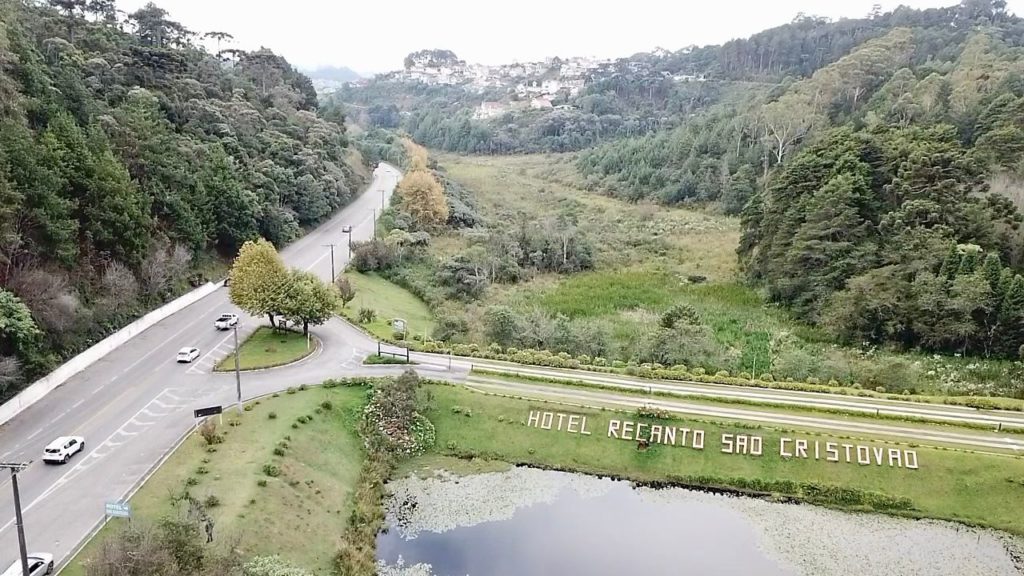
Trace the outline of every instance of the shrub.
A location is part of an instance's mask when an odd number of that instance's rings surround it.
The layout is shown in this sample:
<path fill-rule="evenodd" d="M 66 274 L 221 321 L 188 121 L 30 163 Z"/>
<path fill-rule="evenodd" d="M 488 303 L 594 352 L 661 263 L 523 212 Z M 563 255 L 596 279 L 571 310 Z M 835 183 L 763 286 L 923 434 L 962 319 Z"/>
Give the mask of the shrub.
<path fill-rule="evenodd" d="M 248 412 L 253 410 L 254 406 L 250 404 L 244 406 L 244 411 Z"/>
<path fill-rule="evenodd" d="M 398 262 L 399 248 L 378 239 L 374 239 L 364 242 L 352 242 L 352 265 L 358 272 L 367 272 L 385 270 L 392 267 Z"/>
<path fill-rule="evenodd" d="M 199 482 L 197 478 L 191 476 L 187 478 L 186 477 L 185 484 L 187 487 L 196 486 Z"/>
<path fill-rule="evenodd" d="M 271 463 L 263 464 L 262 470 L 265 475 L 271 477 L 278 477 L 281 472 L 279 467 L 275 464 Z"/>
<path fill-rule="evenodd" d="M 333 405 L 330 400 L 326 400 L 320 404 L 320 406 L 323 410 L 328 411 L 333 409 Z"/>
<path fill-rule="evenodd" d="M 217 425 L 216 421 L 207 417 L 199 427 L 199 433 L 208 446 L 223 442 L 223 436 L 217 433 Z"/>
<path fill-rule="evenodd" d="M 266 487 L 268 483 L 266 479 L 261 478 L 257 481 L 257 485 L 260 487 Z"/>
<path fill-rule="evenodd" d="M 196 474 L 203 475 L 207 474 L 209 472 L 208 468 L 204 465 L 199 465 L 196 470 Z"/>
<path fill-rule="evenodd" d="M 243 566 L 242 575 L 245 576 L 311 576 L 310 572 L 294 566 L 286 561 L 277 556 L 259 556 L 254 558 Z"/>
<path fill-rule="evenodd" d="M 308 389 L 308 386 L 305 384 L 303 384 L 298 387 L 299 392 L 300 391 L 304 391 Z"/>
<path fill-rule="evenodd" d="M 298 423 L 303 424 L 307 423 L 308 419 L 307 416 L 302 415 L 302 416 L 297 417 L 297 419 L 296 419 Z"/>
<path fill-rule="evenodd" d="M 294 394 L 298 391 L 293 387 L 288 387 L 286 391 L 288 395 L 289 394 Z"/>
<path fill-rule="evenodd" d="M 376 317 L 376 312 L 372 309 L 364 307 L 359 309 L 357 316 L 359 322 L 364 324 L 372 322 Z"/>
<path fill-rule="evenodd" d="M 273 454 L 276 456 L 285 456 L 285 451 L 283 448 L 279 447 L 275 447 L 273 450 Z"/>
<path fill-rule="evenodd" d="M 214 494 L 210 494 L 205 498 L 203 502 L 204 506 L 208 508 L 212 508 L 216 507 L 220 505 L 220 501 L 218 497 Z"/>
<path fill-rule="evenodd" d="M 658 324 L 663 328 L 670 329 L 674 328 L 678 324 L 700 325 L 701 321 L 699 316 L 692 306 L 685 304 L 676 304 L 667 310 L 661 317 Z"/>
<path fill-rule="evenodd" d="M 272 412 L 274 411 L 268 413 L 268 419 L 270 419 L 272 420 L 277 418 L 277 416 L 276 412 Z"/>

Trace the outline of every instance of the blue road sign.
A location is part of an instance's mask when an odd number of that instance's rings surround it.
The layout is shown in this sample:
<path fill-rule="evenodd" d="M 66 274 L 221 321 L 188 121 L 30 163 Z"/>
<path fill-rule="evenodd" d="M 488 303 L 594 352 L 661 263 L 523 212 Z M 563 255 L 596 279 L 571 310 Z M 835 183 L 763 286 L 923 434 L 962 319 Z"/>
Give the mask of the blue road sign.
<path fill-rule="evenodd" d="M 116 517 L 120 517 L 131 518 L 131 508 L 129 503 L 125 502 L 106 502 L 105 507 L 105 512 L 107 516 Z"/>

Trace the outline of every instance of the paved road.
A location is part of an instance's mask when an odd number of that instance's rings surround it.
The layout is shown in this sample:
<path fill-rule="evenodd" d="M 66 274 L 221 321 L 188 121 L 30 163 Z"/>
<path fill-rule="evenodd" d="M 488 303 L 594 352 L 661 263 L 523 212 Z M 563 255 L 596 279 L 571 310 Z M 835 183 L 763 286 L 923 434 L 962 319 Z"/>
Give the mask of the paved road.
<path fill-rule="evenodd" d="M 247 316 L 230 305 L 224 288 L 153 326 L 74 378 L 0 428 L 0 460 L 38 460 L 44 445 L 58 435 L 84 435 L 88 447 L 67 466 L 47 466 L 36 462 L 20 475 L 29 549 L 52 552 L 59 565 L 103 518 L 103 502 L 120 499 L 131 491 L 192 426 L 192 409 L 236 401 L 234 374 L 211 373 L 211 368 L 232 349 L 232 333 L 215 331 L 211 323 L 220 312 L 232 311 L 241 314 L 241 339 L 266 320 Z M 473 386 L 491 391 L 601 405 L 632 407 L 647 404 L 684 412 L 732 419 L 753 420 L 947 443 L 972 444 L 981 447 L 1024 447 L 1023 439 L 965 432 L 901 430 L 899 425 L 852 423 L 829 417 L 782 416 L 752 407 L 733 406 L 722 408 L 663 399 L 642 399 L 614 393 L 615 389 L 657 389 L 679 394 L 740 399 L 780 404 L 809 405 L 867 412 L 898 413 L 955 421 L 1024 426 L 1024 414 L 915 403 L 686 382 L 651 381 L 582 371 L 557 370 L 471 359 L 454 359 L 430 354 L 414 354 L 420 373 L 427 377 L 465 382 L 471 366 L 535 376 L 586 381 L 610 387 L 607 393 L 531 383 L 508 384 L 474 376 Z M 324 346 L 302 363 L 269 371 L 243 373 L 243 397 L 249 398 L 305 383 L 317 383 L 330 377 L 395 374 L 401 367 L 363 366 L 360 360 L 377 347 L 372 338 L 337 318 L 314 330 Z M 342 226 L 353 226 L 352 240 L 369 239 L 373 229 L 373 215 L 392 192 L 400 175 L 393 167 L 378 169 L 368 190 L 328 222 L 281 251 L 286 263 L 329 279 L 332 271 L 328 243 L 335 243 L 335 270 L 341 271 L 349 261 Z M 0 568 L 14 561 L 18 555 L 9 480 L 0 477 Z M 174 351 L 189 345 L 198 346 L 204 355 L 194 365 L 176 365 Z"/>
<path fill-rule="evenodd" d="M 248 317 L 229 303 L 226 289 L 221 289 L 150 328 L 76 376 L 0 428 L 0 461 L 36 461 L 19 476 L 29 551 L 51 551 L 59 564 L 103 517 L 103 502 L 120 498 L 130 491 L 192 425 L 191 413 L 194 408 L 235 402 L 235 383 L 233 374 L 210 374 L 211 367 L 231 350 L 232 333 L 215 331 L 212 320 L 222 312 L 237 312 L 242 318 L 241 339 L 265 319 Z M 342 225 L 352 225 L 352 240 L 368 239 L 373 232 L 373 215 L 390 196 L 401 173 L 384 166 L 375 172 L 373 182 L 363 194 L 329 221 L 281 251 L 287 265 L 309 270 L 328 280 L 331 274 L 330 250 L 322 245 L 335 242 L 336 271 L 343 269 L 348 260 L 346 235 L 341 232 Z M 328 377 L 387 371 L 362 367 L 360 360 L 373 344 L 372 339 L 337 319 L 315 331 L 324 343 L 323 351 L 299 365 L 278 370 L 243 374 L 244 397 L 251 397 L 300 383 L 316 383 Z M 17 558 L 17 541 L 13 523 L 13 505 L 8 476 L 0 476 L 0 567 L 5 567 Z M 86 449 L 65 466 L 48 466 L 40 462 L 43 446 L 59 435 L 82 435 L 87 441 Z M 173 355 L 180 347 L 197 345 L 204 356 L 192 365 L 176 365 Z"/>
<path fill-rule="evenodd" d="M 653 391 L 684 396 L 716 398 L 770 404 L 812 407 L 875 415 L 884 415 L 919 418 L 943 422 L 990 426 L 994 429 L 1015 428 L 1024 430 L 1024 413 L 1004 410 L 980 410 L 969 407 L 809 392 L 748 387 L 687 381 L 653 380 L 579 370 L 557 369 L 475 359 L 459 360 L 470 361 L 475 369 L 567 381 L 580 381 L 609 388 L 648 392 Z"/>
<path fill-rule="evenodd" d="M 953 431 L 937 427 L 927 428 L 903 426 L 898 424 L 874 423 L 844 420 L 834 418 L 796 415 L 740 406 L 734 407 L 711 406 L 656 397 L 647 398 L 593 390 L 584 390 L 549 384 L 517 382 L 470 375 L 465 385 L 474 390 L 540 400 L 547 400 L 583 406 L 633 409 L 645 407 L 727 421 L 757 422 L 797 428 L 802 430 L 815 429 L 874 437 L 888 437 L 929 444 L 953 444 L 981 450 L 1024 450 L 1024 437 L 1002 437 L 990 432 Z"/>

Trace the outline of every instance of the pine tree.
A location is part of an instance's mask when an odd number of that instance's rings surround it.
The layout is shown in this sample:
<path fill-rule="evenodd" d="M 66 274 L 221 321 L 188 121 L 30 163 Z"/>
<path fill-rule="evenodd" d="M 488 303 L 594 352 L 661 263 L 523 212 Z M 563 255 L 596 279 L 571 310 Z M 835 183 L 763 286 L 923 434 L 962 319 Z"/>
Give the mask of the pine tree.
<path fill-rule="evenodd" d="M 796 233 L 787 260 L 783 278 L 778 280 L 786 295 L 803 311 L 810 312 L 833 292 L 843 288 L 847 280 L 862 271 L 870 268 L 874 259 L 873 226 L 860 215 L 859 207 L 870 192 L 866 180 L 849 173 L 844 173 L 834 177 L 813 197 L 808 206 L 805 222 Z"/>
<path fill-rule="evenodd" d="M 1000 312 L 1000 333 L 996 345 L 1001 352 L 1007 355 L 1013 355 L 1024 342 L 1024 277 L 1018 274 L 1014 276 L 1004 298 Z"/>
<path fill-rule="evenodd" d="M 960 267 L 961 255 L 955 243 L 950 246 L 949 251 L 940 269 L 939 275 L 947 280 L 952 281 L 955 277 Z"/>
<path fill-rule="evenodd" d="M 960 276 L 967 276 L 973 274 L 977 268 L 978 264 L 978 254 L 976 250 L 971 249 L 967 249 L 961 257 L 959 268 L 957 269 L 956 274 Z"/>

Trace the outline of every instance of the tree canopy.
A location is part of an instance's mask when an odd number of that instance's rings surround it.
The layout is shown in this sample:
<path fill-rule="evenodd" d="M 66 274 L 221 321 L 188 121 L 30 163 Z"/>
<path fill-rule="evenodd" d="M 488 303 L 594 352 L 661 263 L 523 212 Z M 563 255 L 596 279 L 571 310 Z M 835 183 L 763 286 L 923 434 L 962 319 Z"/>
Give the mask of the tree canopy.
<path fill-rule="evenodd" d="M 121 20 L 110 0 L 52 0 L 48 3 L 0 2 L 0 288 L 19 296 L 40 331 L 37 355 L 9 348 L 0 353 L 0 364 L 15 359 L 21 375 L 1 398 L 154 306 L 205 280 L 201 271 L 217 269 L 216 260 L 232 256 L 245 241 L 262 237 L 279 246 L 299 237 L 302 227 L 315 224 L 349 201 L 364 181 L 352 164 L 343 110 L 335 106 L 322 118 L 311 82 L 268 48 L 255 51 L 225 50 L 212 55 L 197 40 L 199 34 L 170 19 L 166 11 L 150 2 Z M 206 36 L 223 43 L 231 36 L 217 31 Z"/>

